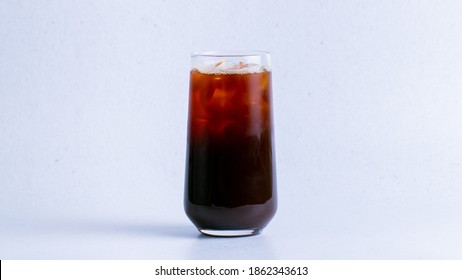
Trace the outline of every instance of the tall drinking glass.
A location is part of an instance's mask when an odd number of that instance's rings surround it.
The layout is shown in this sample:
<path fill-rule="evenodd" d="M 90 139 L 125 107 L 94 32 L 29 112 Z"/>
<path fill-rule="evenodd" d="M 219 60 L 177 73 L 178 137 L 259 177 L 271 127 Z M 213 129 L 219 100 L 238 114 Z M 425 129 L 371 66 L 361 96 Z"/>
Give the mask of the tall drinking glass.
<path fill-rule="evenodd" d="M 189 106 L 184 207 L 186 214 L 201 233 L 213 236 L 242 236 L 259 234 L 275 214 L 277 206 L 275 160 L 274 153 L 270 56 L 268 52 L 254 51 L 238 52 L 205 52 L 192 54 L 192 66 L 190 76 Z"/>

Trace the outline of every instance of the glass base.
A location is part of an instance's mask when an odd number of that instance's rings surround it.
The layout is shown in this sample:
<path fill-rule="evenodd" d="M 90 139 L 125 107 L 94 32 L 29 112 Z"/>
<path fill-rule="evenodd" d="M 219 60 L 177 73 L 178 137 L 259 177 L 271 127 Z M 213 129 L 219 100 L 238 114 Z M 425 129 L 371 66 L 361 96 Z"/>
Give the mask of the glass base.
<path fill-rule="evenodd" d="M 233 230 L 224 230 L 204 229 L 199 229 L 199 231 L 203 234 L 210 236 L 219 237 L 237 237 L 252 236 L 257 235 L 261 233 L 262 229 L 253 229 Z"/>

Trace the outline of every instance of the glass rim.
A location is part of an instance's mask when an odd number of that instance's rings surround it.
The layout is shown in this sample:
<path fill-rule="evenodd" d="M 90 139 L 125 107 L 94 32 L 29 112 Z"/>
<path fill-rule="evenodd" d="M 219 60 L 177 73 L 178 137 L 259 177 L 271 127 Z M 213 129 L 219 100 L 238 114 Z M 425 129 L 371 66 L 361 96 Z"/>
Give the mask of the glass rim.
<path fill-rule="evenodd" d="M 212 58 L 231 57 L 256 57 L 269 56 L 270 52 L 268 51 L 252 50 L 222 50 L 218 51 L 202 51 L 190 53 L 192 58 L 197 57 L 208 57 Z"/>

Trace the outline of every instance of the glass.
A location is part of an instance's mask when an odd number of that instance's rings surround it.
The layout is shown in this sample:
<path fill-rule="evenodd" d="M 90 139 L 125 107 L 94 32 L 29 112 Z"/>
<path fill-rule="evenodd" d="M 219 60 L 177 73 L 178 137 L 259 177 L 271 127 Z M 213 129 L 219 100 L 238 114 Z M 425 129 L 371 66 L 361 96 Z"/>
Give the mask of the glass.
<path fill-rule="evenodd" d="M 213 236 L 242 236 L 259 234 L 274 216 L 277 206 L 275 160 L 274 155 L 270 56 L 269 52 L 252 51 L 248 52 L 205 52 L 192 54 L 192 67 L 190 75 L 190 85 L 185 188 L 185 198 L 184 205 L 186 214 L 201 233 Z"/>

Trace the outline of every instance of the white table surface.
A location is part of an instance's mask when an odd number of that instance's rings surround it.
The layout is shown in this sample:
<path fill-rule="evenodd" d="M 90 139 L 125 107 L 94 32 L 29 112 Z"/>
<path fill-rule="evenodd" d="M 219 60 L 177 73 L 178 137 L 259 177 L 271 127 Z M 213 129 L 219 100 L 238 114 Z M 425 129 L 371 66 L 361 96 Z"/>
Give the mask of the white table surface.
<path fill-rule="evenodd" d="M 0 259 L 462 259 L 462 5 L 457 1 L 256 1 L 192 1 L 188 3 L 170 1 L 0 1 Z M 264 49 L 272 52 L 279 207 L 277 215 L 260 236 L 227 239 L 202 237 L 187 219 L 182 208 L 185 158 L 189 52 L 208 49 Z"/>

